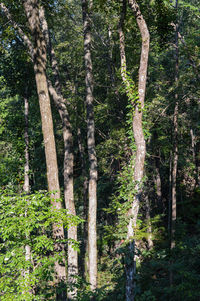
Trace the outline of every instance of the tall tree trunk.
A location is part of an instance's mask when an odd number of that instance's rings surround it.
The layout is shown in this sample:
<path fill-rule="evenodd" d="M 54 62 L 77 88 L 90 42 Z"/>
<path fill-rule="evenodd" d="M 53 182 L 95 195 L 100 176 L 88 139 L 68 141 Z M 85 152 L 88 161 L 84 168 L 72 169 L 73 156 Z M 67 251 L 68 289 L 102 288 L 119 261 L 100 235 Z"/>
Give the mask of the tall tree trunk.
<path fill-rule="evenodd" d="M 171 223 L 170 248 L 172 251 L 175 247 L 175 234 L 176 224 L 177 208 L 176 210 L 177 202 L 176 194 L 177 178 L 178 154 L 178 124 L 179 104 L 178 93 L 179 61 L 179 51 L 178 34 L 179 30 L 178 17 L 178 0 L 176 0 L 175 8 L 176 10 L 177 17 L 175 29 L 175 104 L 173 118 L 173 145 L 172 164 L 171 185 L 172 189 L 171 194 Z M 170 270 L 170 284 L 172 287 L 173 283 L 173 272 L 174 271 Z M 171 261 L 172 265 L 173 261 Z"/>
<path fill-rule="evenodd" d="M 35 77 L 40 108 L 42 124 L 42 129 L 44 141 L 45 151 L 46 164 L 47 168 L 47 177 L 48 187 L 49 191 L 55 191 L 51 197 L 52 203 L 55 208 L 59 209 L 62 207 L 61 203 L 56 200 L 60 198 L 60 191 L 58 175 L 57 157 L 56 152 L 54 133 L 53 128 L 53 124 L 50 101 L 48 90 L 46 74 L 45 72 L 46 68 L 46 44 L 42 33 L 40 27 L 39 13 L 38 4 L 38 0 L 26 0 L 23 4 L 28 21 L 31 32 L 34 42 L 34 47 L 33 58 Z M 59 284 L 66 280 L 65 262 L 64 255 L 64 248 L 63 244 L 56 242 L 55 251 L 63 254 L 63 262 L 55 261 L 55 269 L 57 281 Z M 57 226 L 55 223 L 53 226 L 53 235 L 56 241 L 64 237 L 64 231 L 62 226 Z M 65 297 L 64 294 L 59 294 L 58 292 L 57 298 L 60 300 Z"/>
<path fill-rule="evenodd" d="M 89 267 L 89 280 L 91 285 L 91 289 L 95 290 L 97 286 L 97 238 L 96 227 L 97 205 L 97 160 L 95 146 L 95 125 L 94 121 L 93 100 L 93 75 L 92 70 L 91 47 L 91 25 L 89 13 L 92 9 L 92 0 L 82 0 L 83 27 L 84 33 L 84 49 L 85 71 L 86 95 L 87 124 L 87 140 L 89 163 L 89 185 L 88 189 L 89 197 L 88 220 L 88 245 Z"/>
<path fill-rule="evenodd" d="M 69 214 L 76 215 L 75 205 L 74 201 L 73 180 L 73 164 L 74 160 L 73 151 L 73 141 L 71 124 L 69 119 L 69 115 L 66 106 L 66 102 L 63 96 L 59 76 L 58 63 L 56 57 L 54 49 L 51 44 L 48 27 L 47 21 L 46 21 L 44 8 L 41 6 L 39 10 L 39 16 L 42 29 L 45 40 L 50 49 L 51 64 L 54 77 L 55 81 L 55 90 L 50 81 L 48 81 L 49 89 L 51 95 L 58 110 L 60 117 L 62 121 L 63 132 L 64 148 L 64 191 L 65 205 L 68 210 Z M 71 240 L 77 241 L 77 226 L 73 226 L 68 229 L 68 237 L 69 241 L 68 246 L 68 258 L 67 262 L 68 270 L 68 282 L 71 284 L 75 284 L 76 281 L 74 276 L 78 274 L 78 253 L 72 246 Z M 77 292 L 75 286 L 74 289 L 68 291 L 68 298 L 71 298 L 75 296 Z"/>
<path fill-rule="evenodd" d="M 175 103 L 173 121 L 173 152 L 172 173 L 172 198 L 171 219 L 171 248 L 172 250 L 175 246 L 175 238 L 176 214 L 176 201 L 177 203 L 176 196 L 177 175 L 178 155 L 178 117 L 179 111 L 178 88 L 178 84 L 179 62 L 179 55 L 178 34 L 179 29 L 178 22 L 178 0 L 176 0 L 176 7 L 175 5 L 177 16 L 177 20 L 175 28 L 175 90 L 176 88 L 175 95 Z"/>
<path fill-rule="evenodd" d="M 136 147 L 136 152 L 134 168 L 134 180 L 136 192 L 130 209 L 128 213 L 129 221 L 127 232 L 127 237 L 129 253 L 132 254 L 132 259 L 129 264 L 126 265 L 126 301 L 133 301 L 135 294 L 134 287 L 135 289 L 135 284 L 134 280 L 136 271 L 136 264 L 134 258 L 135 247 L 134 234 L 134 228 L 136 225 L 142 191 L 142 181 L 144 173 L 144 164 L 146 148 L 145 143 L 142 126 L 142 116 L 144 105 L 145 94 L 146 86 L 146 80 L 148 63 L 149 45 L 149 34 L 147 26 L 145 21 L 140 11 L 140 9 L 136 1 L 132 0 L 129 0 L 129 4 L 136 18 L 137 23 L 139 28 L 142 39 L 142 45 L 140 62 L 139 73 L 138 93 L 139 97 L 139 104 L 134 104 L 133 127 L 133 131 Z M 126 65 L 125 48 L 123 28 L 125 13 L 126 2 L 127 1 L 123 0 L 123 4 L 120 21 L 119 28 L 120 45 L 121 67 L 121 73 L 126 89 L 127 96 L 130 97 L 131 92 L 131 88 L 129 84 L 126 79 Z"/>
<path fill-rule="evenodd" d="M 23 191 L 28 195 L 30 191 L 29 176 L 29 142 L 28 127 L 28 123 L 29 107 L 28 98 L 26 94 L 24 97 L 24 114 L 25 124 L 24 137 L 25 147 L 24 154 L 25 158 L 24 171 L 24 180 Z M 27 244 L 25 247 L 25 260 L 28 262 L 32 261 L 31 260 L 31 249 L 30 245 Z M 28 269 L 24 271 L 25 282 L 26 282 L 28 277 L 29 271 L 29 269 Z M 29 237 L 26 233 L 26 238 L 28 241 Z M 33 291 L 31 289 L 29 293 L 32 294 Z M 30 286 L 29 283 L 26 283 L 26 285 Z M 25 212 L 25 217 L 27 214 L 27 212 Z M 27 201 L 28 203 L 28 199 L 27 197 Z"/>

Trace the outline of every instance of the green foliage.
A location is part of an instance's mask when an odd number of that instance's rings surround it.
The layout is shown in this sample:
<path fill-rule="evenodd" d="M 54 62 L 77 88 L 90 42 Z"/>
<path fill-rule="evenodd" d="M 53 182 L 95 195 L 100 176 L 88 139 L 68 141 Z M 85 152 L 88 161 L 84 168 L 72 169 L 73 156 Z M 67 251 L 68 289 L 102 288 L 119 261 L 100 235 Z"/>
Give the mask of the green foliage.
<path fill-rule="evenodd" d="M 62 260 L 63 254 L 54 252 L 55 244 L 60 242 L 66 245 L 67 240 L 63 238 L 55 240 L 52 235 L 52 224 L 59 226 L 63 225 L 65 229 L 73 225 L 77 225 L 81 220 L 77 217 L 68 214 L 65 209 L 56 209 L 51 205 L 50 198 L 50 193 L 41 191 L 28 195 L 23 194 L 19 195 L 5 190 L 0 192 L 0 210 L 1 238 L 0 247 L 1 251 L 0 256 L 0 271 L 1 277 L 0 282 L 1 300 L 13 300 L 14 297 L 17 300 L 32 300 L 34 292 L 38 291 L 34 300 L 46 300 L 46 295 L 55 293 L 52 286 L 54 279 L 54 263 L 58 260 Z M 28 245 L 31 251 L 31 255 L 27 259 L 26 248 Z"/>

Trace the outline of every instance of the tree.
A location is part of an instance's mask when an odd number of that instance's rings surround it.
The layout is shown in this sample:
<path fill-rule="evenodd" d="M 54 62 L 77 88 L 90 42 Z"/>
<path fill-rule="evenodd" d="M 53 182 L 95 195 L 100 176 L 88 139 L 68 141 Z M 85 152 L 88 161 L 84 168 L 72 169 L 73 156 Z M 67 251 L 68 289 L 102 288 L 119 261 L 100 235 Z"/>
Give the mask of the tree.
<path fill-rule="evenodd" d="M 42 130 L 44 138 L 45 151 L 47 170 L 47 175 L 48 187 L 49 191 L 52 191 L 52 202 L 56 209 L 60 209 L 61 205 L 60 201 L 56 201 L 60 198 L 60 190 L 58 176 L 57 158 L 53 128 L 53 123 L 49 95 L 48 91 L 47 80 L 45 72 L 46 66 L 46 44 L 40 27 L 39 12 L 38 4 L 37 0 L 32 1 L 28 0 L 24 2 L 24 8 L 28 21 L 31 32 L 34 42 L 33 60 L 35 76 L 36 83 L 39 100 L 42 123 Z M 63 253 L 63 264 L 57 261 L 55 264 L 55 268 L 58 279 L 57 278 L 59 285 L 62 281 L 66 282 L 66 274 L 64 260 L 64 252 L 63 245 L 57 242 L 56 247 L 56 252 L 60 252 Z M 63 227 L 55 224 L 53 225 L 54 238 L 57 240 L 62 239 L 64 235 Z"/>
<path fill-rule="evenodd" d="M 93 74 L 91 54 L 91 25 L 90 14 L 92 10 L 92 1 L 82 0 L 83 25 L 84 37 L 84 50 L 85 72 L 86 95 L 86 99 L 87 123 L 87 142 L 89 162 L 89 184 L 88 191 L 89 197 L 88 220 L 88 246 L 89 268 L 89 280 L 91 285 L 91 289 L 95 290 L 97 286 L 97 241 L 96 226 L 97 204 L 97 161 L 95 145 L 95 125 L 94 121 L 93 100 Z"/>
<path fill-rule="evenodd" d="M 142 186 L 144 171 L 144 163 L 146 150 L 144 136 L 142 126 L 142 116 L 144 107 L 144 103 L 146 86 L 146 81 L 148 61 L 149 49 L 149 32 L 145 21 L 142 15 L 139 7 L 136 1 L 129 0 L 129 4 L 136 18 L 137 23 L 139 28 L 142 40 L 142 45 L 140 63 L 139 72 L 138 95 L 138 101 L 134 98 L 131 84 L 129 80 L 127 80 L 126 61 L 125 53 L 124 36 L 122 27 L 124 22 L 126 1 L 123 1 L 123 9 L 121 17 L 119 29 L 120 41 L 121 69 L 121 73 L 122 77 L 125 87 L 127 95 L 129 99 L 134 107 L 133 120 L 133 132 L 135 141 L 136 149 L 136 153 L 134 163 L 134 178 L 133 180 L 135 184 L 135 195 L 132 202 L 131 207 L 128 212 L 129 224 L 128 222 L 127 236 L 128 246 L 130 254 L 134 254 L 135 250 L 134 233 L 134 227 L 136 227 L 137 218 L 139 209 L 139 205 L 141 200 Z M 133 258 L 126 266 L 126 300 L 129 301 L 134 300 L 134 279 L 136 271 L 136 266 Z"/>
<path fill-rule="evenodd" d="M 73 177 L 73 166 L 74 162 L 73 149 L 73 144 L 72 129 L 71 124 L 69 118 L 69 114 L 66 107 L 66 102 L 62 94 L 61 83 L 60 84 L 58 65 L 55 52 L 49 37 L 49 31 L 47 21 L 46 21 L 44 8 L 42 5 L 39 10 L 39 17 L 44 37 L 47 45 L 50 49 L 50 60 L 53 73 L 55 81 L 55 90 L 50 80 L 48 81 L 49 89 L 59 113 L 60 117 L 62 121 L 63 132 L 64 148 L 64 191 L 65 205 L 68 210 L 70 214 L 76 215 L 76 212 L 74 200 Z M 78 273 L 78 254 L 77 250 L 73 246 L 73 242 L 77 242 L 77 227 L 74 225 L 68 229 L 68 258 L 67 262 L 68 270 L 68 281 L 70 285 L 76 282 L 75 277 Z M 74 288 L 68 291 L 68 297 L 71 298 L 76 294 L 76 289 Z"/>

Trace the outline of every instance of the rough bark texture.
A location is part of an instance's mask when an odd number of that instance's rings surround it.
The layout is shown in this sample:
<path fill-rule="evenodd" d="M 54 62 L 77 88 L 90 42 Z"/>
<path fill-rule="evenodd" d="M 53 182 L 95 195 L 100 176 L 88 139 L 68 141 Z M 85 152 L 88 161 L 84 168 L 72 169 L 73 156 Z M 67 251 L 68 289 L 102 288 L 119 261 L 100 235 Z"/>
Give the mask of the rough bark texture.
<path fill-rule="evenodd" d="M 128 213 L 129 221 L 127 232 L 128 249 L 131 255 L 133 253 L 131 263 L 126 265 L 126 301 L 133 301 L 135 293 L 134 291 L 135 285 L 134 279 L 136 271 L 135 269 L 136 265 L 134 258 L 135 247 L 134 234 L 134 227 L 136 227 L 137 218 L 139 209 L 139 204 L 141 196 L 142 190 L 142 180 L 144 173 L 144 166 L 145 154 L 146 150 L 145 143 L 142 126 L 142 111 L 144 106 L 144 102 L 146 86 L 146 81 L 148 61 L 149 47 L 149 34 L 147 26 L 145 21 L 140 11 L 140 9 L 136 1 L 132 0 L 129 0 L 129 4 L 136 18 L 137 23 L 139 28 L 142 40 L 142 45 L 140 62 L 139 75 L 138 91 L 139 99 L 139 104 L 134 104 L 135 106 L 134 114 L 133 119 L 133 131 L 136 147 L 136 152 L 134 168 L 134 180 L 136 192 L 132 205 Z M 122 5 L 122 9 L 120 22 L 119 27 L 120 46 L 121 66 L 121 72 L 122 78 L 125 84 L 127 96 L 129 92 L 129 84 L 126 83 L 126 64 L 125 47 L 123 30 L 123 26 L 125 14 L 126 1 L 123 0 Z"/>
<path fill-rule="evenodd" d="M 50 49 L 50 52 L 52 69 L 55 81 L 55 90 L 50 81 L 48 81 L 49 89 L 51 95 L 58 110 L 60 117 L 62 121 L 63 132 L 64 148 L 64 191 L 65 205 L 68 210 L 69 214 L 76 215 L 75 205 L 74 201 L 73 180 L 73 164 L 74 160 L 73 151 L 73 141 L 71 125 L 68 112 L 66 106 L 66 101 L 62 95 L 60 82 L 59 77 L 58 63 L 56 57 L 55 52 L 50 42 L 48 26 L 45 16 L 44 8 L 41 6 L 39 10 L 39 16 L 42 29 L 45 40 Z M 68 282 L 72 284 L 76 282 L 74 276 L 78 274 L 78 254 L 76 250 L 74 250 L 69 240 L 73 240 L 77 241 L 77 226 L 73 226 L 68 229 L 68 237 L 69 241 L 68 246 L 68 259 L 67 263 L 68 267 Z M 76 289 L 72 290 L 68 290 L 68 298 L 71 298 L 76 295 Z"/>
<path fill-rule="evenodd" d="M 26 0 L 23 4 L 28 21 L 34 43 L 34 47 L 33 58 L 35 77 L 40 108 L 42 124 L 42 129 L 44 141 L 45 151 L 46 164 L 47 168 L 47 175 L 48 187 L 49 191 L 56 191 L 52 196 L 52 203 L 54 207 L 60 209 L 61 207 L 61 203 L 55 200 L 60 198 L 60 190 L 58 176 L 58 172 L 56 151 L 54 135 L 53 128 L 53 123 L 49 96 L 48 91 L 47 80 L 45 71 L 46 69 L 46 44 L 42 33 L 40 28 L 39 13 L 38 4 L 37 0 Z M 58 283 L 66 280 L 65 262 L 64 258 L 62 263 L 57 261 L 55 264 L 55 270 Z M 64 237 L 64 232 L 63 227 L 53 224 L 53 234 L 55 239 L 59 239 Z M 64 257 L 64 249 L 62 244 L 56 243 L 55 247 L 57 252 L 63 253 L 63 259 Z M 60 300 L 62 300 L 62 296 L 59 296 Z"/>
<path fill-rule="evenodd" d="M 89 2 L 90 7 L 88 7 L 88 0 L 82 0 L 83 25 L 84 35 L 84 53 L 85 69 L 86 73 L 85 77 L 86 89 L 86 99 L 87 121 L 87 141 L 89 161 L 89 185 L 88 189 L 89 197 L 88 220 L 88 245 L 89 267 L 89 279 L 91 286 L 92 290 L 96 289 L 97 285 L 97 241 L 96 226 L 97 204 L 97 160 L 95 146 L 95 126 L 94 122 L 93 101 L 93 77 L 92 70 L 91 47 L 91 33 L 89 12 L 92 8 L 92 1 Z"/>

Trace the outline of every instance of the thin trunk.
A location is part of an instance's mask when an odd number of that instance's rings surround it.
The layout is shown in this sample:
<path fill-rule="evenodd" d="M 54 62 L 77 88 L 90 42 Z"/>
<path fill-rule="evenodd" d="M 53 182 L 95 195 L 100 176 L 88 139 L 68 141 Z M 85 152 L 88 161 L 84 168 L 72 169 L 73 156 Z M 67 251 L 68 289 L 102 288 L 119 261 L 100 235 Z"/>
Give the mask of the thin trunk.
<path fill-rule="evenodd" d="M 110 27 L 109 25 L 108 32 L 108 69 L 110 77 L 110 79 L 112 87 L 115 87 L 116 78 L 115 77 L 115 71 L 114 71 L 115 69 L 113 61 L 112 53 L 113 51 L 113 47 L 112 32 Z"/>
<path fill-rule="evenodd" d="M 88 203 L 87 205 L 88 197 L 87 198 L 88 190 L 88 179 L 86 170 L 85 153 L 84 147 L 82 141 L 81 129 L 79 127 L 77 133 L 78 141 L 78 145 L 80 156 L 81 161 L 81 165 L 83 181 L 83 218 L 85 221 L 83 225 L 83 242 L 82 247 L 83 245 L 82 252 L 83 253 L 82 257 L 84 261 L 83 268 L 83 274 L 85 275 L 85 279 L 87 279 L 88 273 L 88 224 L 87 220 L 88 216 Z"/>
<path fill-rule="evenodd" d="M 162 213 L 164 210 L 164 205 L 162 201 L 162 188 L 161 186 L 162 182 L 161 184 L 160 168 L 160 159 L 156 157 L 155 160 L 155 172 L 154 181 L 156 189 L 157 201 L 157 206 L 161 207 Z"/>
<path fill-rule="evenodd" d="M 89 184 L 88 191 L 89 197 L 88 220 L 88 245 L 89 267 L 89 279 L 91 286 L 91 290 L 95 290 L 97 286 L 97 238 L 96 227 L 97 205 L 97 161 L 95 145 L 95 126 L 94 122 L 93 99 L 93 75 L 92 70 L 91 47 L 91 26 L 90 21 L 89 10 L 91 13 L 92 7 L 92 1 L 82 0 L 83 25 L 84 35 L 84 49 L 85 71 L 86 95 L 87 124 L 87 140 L 89 163 Z"/>
<path fill-rule="evenodd" d="M 176 210 L 177 204 L 176 191 L 177 181 L 177 177 L 178 155 L 178 121 L 179 107 L 178 86 L 179 64 L 179 54 L 178 33 L 179 29 L 178 20 L 178 0 L 176 0 L 175 9 L 176 9 L 177 19 L 175 29 L 175 103 L 173 119 L 173 146 L 172 167 L 171 182 L 172 186 L 171 197 L 171 223 L 170 248 L 172 251 L 175 247 L 175 234 L 176 224 L 177 208 Z M 170 286 L 174 285 L 173 284 L 173 272 L 174 271 L 170 270 L 169 280 L 170 282 Z M 172 265 L 173 264 L 173 260 L 172 259 L 171 264 Z"/>
<path fill-rule="evenodd" d="M 170 152 L 169 165 L 169 194 L 168 209 L 168 233 L 170 237 L 171 229 L 171 211 L 172 205 L 171 207 L 172 201 L 172 152 Z"/>
<path fill-rule="evenodd" d="M 27 95 L 24 98 L 24 110 L 25 126 L 24 137 L 25 145 L 25 149 L 24 153 L 25 157 L 24 172 L 24 183 L 23 188 L 24 192 L 28 195 L 30 191 L 29 176 L 29 144 L 28 125 L 29 106 Z M 31 249 L 30 245 L 27 244 L 25 247 L 25 260 L 28 262 L 32 261 L 31 260 Z M 24 271 L 25 282 L 26 282 L 28 277 L 29 271 L 29 269 L 28 269 Z M 28 241 L 29 237 L 28 234 L 26 234 L 26 238 Z M 31 289 L 29 293 L 32 294 L 33 292 Z M 30 286 L 29 283 L 26 283 L 26 285 Z M 25 217 L 27 214 L 27 212 L 25 212 Z M 27 201 L 28 203 L 28 198 Z"/>
<path fill-rule="evenodd" d="M 136 153 L 134 169 L 134 180 L 136 191 L 132 205 L 128 213 L 129 221 L 127 232 L 127 238 L 129 251 L 133 258 L 130 262 L 131 263 L 126 265 L 126 301 L 133 301 L 135 294 L 135 281 L 134 281 L 136 270 L 136 266 L 134 252 L 135 252 L 134 229 L 136 225 L 142 191 L 142 183 L 144 172 L 144 164 L 146 148 L 145 143 L 142 126 L 142 111 L 144 107 L 144 103 L 146 86 L 146 81 L 148 61 L 149 47 L 149 34 L 147 26 L 145 21 L 140 11 L 140 9 L 136 1 L 132 0 L 129 0 L 129 4 L 136 18 L 136 21 L 138 25 L 142 39 L 142 45 L 140 62 L 139 75 L 138 91 L 139 99 L 139 104 L 134 104 L 133 127 L 133 131 L 136 147 Z M 131 92 L 130 86 L 126 79 L 126 65 L 125 48 L 123 28 L 125 14 L 126 2 L 127 1 L 123 0 L 122 5 L 122 9 L 119 27 L 120 46 L 121 66 L 121 74 L 126 88 L 126 92 L 128 97 L 130 96 Z"/>
<path fill-rule="evenodd" d="M 191 127 L 190 131 L 191 139 L 191 144 L 192 150 L 191 148 L 192 152 L 193 162 L 195 164 L 196 159 L 195 152 L 195 137 L 193 129 Z"/>
<path fill-rule="evenodd" d="M 29 106 L 28 99 L 26 95 L 24 98 L 24 108 L 25 126 L 24 138 L 25 144 L 25 157 L 24 174 L 24 183 L 23 190 L 28 194 L 30 190 L 29 179 L 29 143 L 28 126 L 28 122 Z"/>
<path fill-rule="evenodd" d="M 73 163 L 74 159 L 73 152 L 73 141 L 71 124 L 69 119 L 69 115 L 66 106 L 66 102 L 62 94 L 60 81 L 59 77 L 58 64 L 55 53 L 50 41 L 48 26 L 45 16 L 44 8 L 41 6 L 39 10 L 39 16 L 42 29 L 45 40 L 50 49 L 50 53 L 51 63 L 53 73 L 55 81 L 55 90 L 50 81 L 48 81 L 49 89 L 51 95 L 58 110 L 60 117 L 62 121 L 63 132 L 64 148 L 64 191 L 65 205 L 68 210 L 70 214 L 76 215 L 75 205 L 74 201 L 73 180 Z M 71 285 L 76 283 L 75 275 L 78 275 L 78 253 L 72 246 L 71 240 L 77 241 L 77 226 L 73 226 L 68 229 L 68 237 L 69 241 L 68 246 L 68 259 L 67 263 L 68 267 L 68 281 Z M 75 296 L 77 292 L 75 286 L 73 290 L 68 290 L 68 298 L 71 298 Z"/>
<path fill-rule="evenodd" d="M 178 22 L 177 20 L 175 35 L 175 58 L 176 62 L 175 63 L 175 86 L 176 91 L 175 94 L 175 103 L 173 121 L 173 153 L 172 174 L 172 199 L 171 220 L 171 248 L 172 250 L 175 246 L 175 237 L 176 217 L 177 213 L 176 212 L 176 205 L 177 201 L 176 196 L 177 176 L 178 155 L 178 119 L 179 109 L 178 90 L 177 92 L 178 86 L 179 62 L 179 55 L 178 34 Z M 176 0 L 176 5 L 175 7 L 178 14 L 178 0 Z"/>
<path fill-rule="evenodd" d="M 42 129 L 44 141 L 46 162 L 47 170 L 47 177 L 48 187 L 49 191 L 55 191 L 51 197 L 52 204 L 55 208 L 59 209 L 62 207 L 61 203 L 56 200 L 60 198 L 60 191 L 58 175 L 57 157 L 56 152 L 54 133 L 53 128 L 53 124 L 50 101 L 48 90 L 46 74 L 45 72 L 46 68 L 46 44 L 42 33 L 40 27 L 39 13 L 38 4 L 38 0 L 26 0 L 23 4 L 28 21 L 31 32 L 34 42 L 34 47 L 33 58 L 35 77 L 40 108 L 42 124 Z M 55 261 L 55 271 L 58 284 L 59 284 L 66 280 L 65 262 L 64 255 L 64 248 L 63 244 L 56 242 L 55 247 L 55 251 L 63 254 L 63 262 Z M 64 231 L 63 227 L 55 224 L 53 226 L 53 235 L 55 240 L 59 240 L 64 237 Z M 60 301 L 64 298 L 64 293 L 58 294 L 57 297 Z"/>
<path fill-rule="evenodd" d="M 199 177 L 198 162 L 196 152 L 196 137 L 192 128 L 191 128 L 190 132 L 191 138 L 191 146 L 193 161 L 195 168 L 194 172 L 195 182 L 195 187 L 198 187 L 199 181 Z"/>
<path fill-rule="evenodd" d="M 152 232 L 152 226 L 151 221 L 150 210 L 151 212 L 150 202 L 147 194 L 145 198 L 146 208 L 146 217 L 148 225 L 147 231 L 149 235 L 148 234 L 147 241 L 148 245 L 148 249 L 152 249 L 153 247 Z"/>

